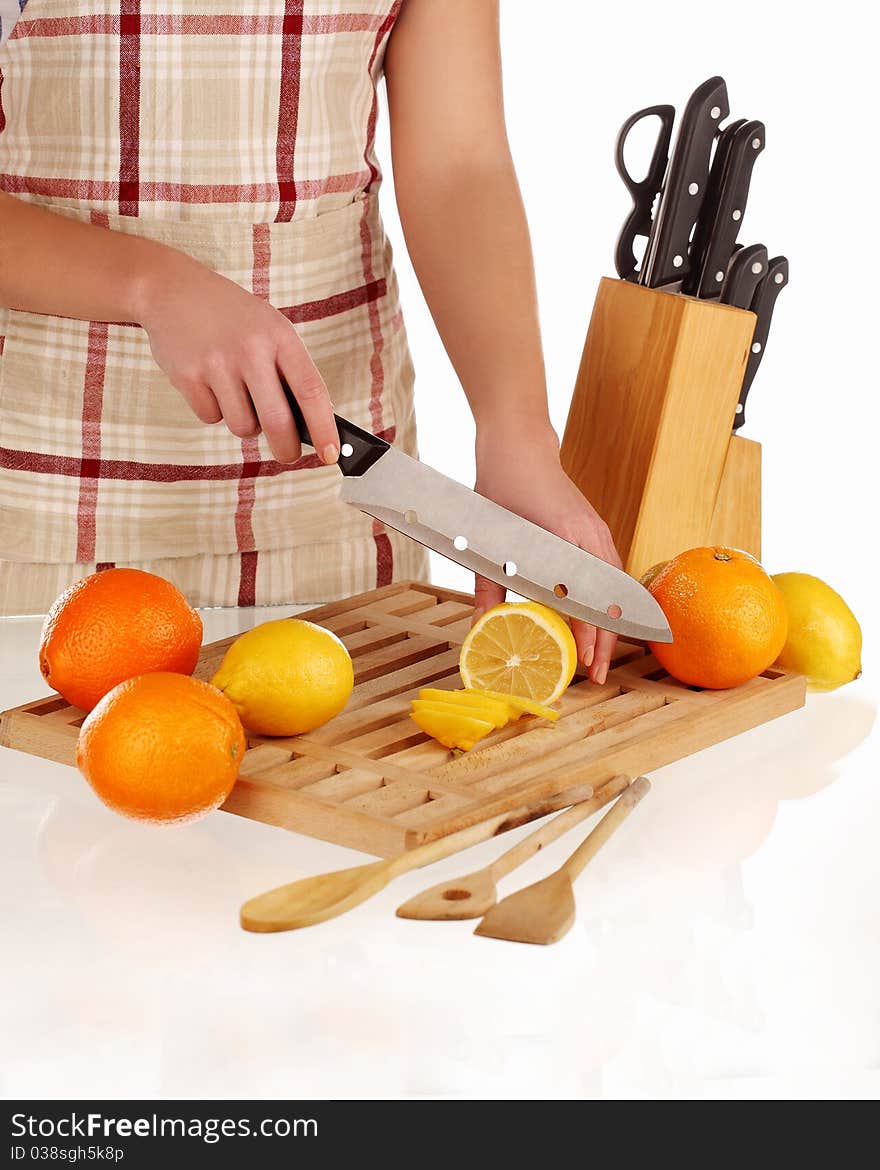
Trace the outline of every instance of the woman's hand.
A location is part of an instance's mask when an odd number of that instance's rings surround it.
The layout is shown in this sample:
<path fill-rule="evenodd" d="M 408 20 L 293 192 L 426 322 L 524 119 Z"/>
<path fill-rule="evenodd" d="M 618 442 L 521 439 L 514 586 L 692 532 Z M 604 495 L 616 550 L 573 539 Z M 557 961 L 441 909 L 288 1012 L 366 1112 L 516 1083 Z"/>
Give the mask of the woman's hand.
<path fill-rule="evenodd" d="M 507 431 L 502 423 L 492 425 L 491 434 L 477 433 L 477 492 L 617 567 L 622 567 L 608 527 L 564 472 L 560 464 L 558 439 L 549 424 L 536 430 L 515 426 Z M 587 668 L 592 682 L 605 683 L 617 635 L 581 622 L 571 621 L 579 658 Z M 477 614 L 503 601 L 505 596 L 504 587 L 477 576 L 476 591 Z"/>
<path fill-rule="evenodd" d="M 148 335 L 154 359 L 200 420 L 208 424 L 223 421 L 233 434 L 242 438 L 264 433 L 277 461 L 290 464 L 300 457 L 302 445 L 280 383 L 279 372 L 285 378 L 300 405 L 317 453 L 324 463 L 337 462 L 339 440 L 327 387 L 293 326 L 279 311 L 219 274 L 180 253 L 168 252 L 151 295 L 142 297 L 145 306 L 138 317 Z"/>

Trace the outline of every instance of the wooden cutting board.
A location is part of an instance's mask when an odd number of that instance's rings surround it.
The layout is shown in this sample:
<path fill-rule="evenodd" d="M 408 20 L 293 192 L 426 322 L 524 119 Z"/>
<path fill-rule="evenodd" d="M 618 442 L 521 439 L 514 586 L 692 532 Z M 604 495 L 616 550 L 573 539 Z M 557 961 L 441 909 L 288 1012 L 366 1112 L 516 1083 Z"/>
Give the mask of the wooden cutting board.
<path fill-rule="evenodd" d="M 347 645 L 355 664 L 355 690 L 343 714 L 311 734 L 285 740 L 251 736 L 238 781 L 223 809 L 227 811 L 386 857 L 508 811 L 519 810 L 498 832 L 547 812 L 548 802 L 560 807 L 559 794 L 585 784 L 599 784 L 620 773 L 638 776 L 804 705 L 804 679 L 774 670 L 733 691 L 698 691 L 672 680 L 643 646 L 621 642 L 605 686 L 577 678 L 558 704 L 563 715 L 555 725 L 529 716 L 490 735 L 469 753 L 454 754 L 428 737 L 409 719 L 409 701 L 422 686 L 459 687 L 458 649 L 470 625 L 473 597 L 420 583 L 400 583 L 309 611 L 308 617 L 334 631 Z M 0 744 L 72 766 L 83 713 L 57 695 L 25 704 L 0 715 Z M 204 646 L 196 675 L 210 680 L 233 637 Z"/>

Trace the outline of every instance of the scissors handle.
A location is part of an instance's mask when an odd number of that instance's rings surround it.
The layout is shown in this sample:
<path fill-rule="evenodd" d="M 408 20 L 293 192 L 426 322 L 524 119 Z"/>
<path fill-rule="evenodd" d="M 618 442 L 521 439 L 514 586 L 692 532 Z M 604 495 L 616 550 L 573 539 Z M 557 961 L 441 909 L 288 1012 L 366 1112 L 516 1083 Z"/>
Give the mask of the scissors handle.
<path fill-rule="evenodd" d="M 624 123 L 617 137 L 615 158 L 616 168 L 633 201 L 633 206 L 622 227 L 616 244 L 615 263 L 620 279 L 632 281 L 637 279 L 638 260 L 633 249 L 637 237 L 650 235 L 654 202 L 662 187 L 667 165 L 675 115 L 674 106 L 663 104 L 640 109 Z M 624 157 L 625 142 L 637 123 L 651 115 L 660 119 L 660 128 L 648 170 L 644 178 L 637 181 L 629 174 Z"/>

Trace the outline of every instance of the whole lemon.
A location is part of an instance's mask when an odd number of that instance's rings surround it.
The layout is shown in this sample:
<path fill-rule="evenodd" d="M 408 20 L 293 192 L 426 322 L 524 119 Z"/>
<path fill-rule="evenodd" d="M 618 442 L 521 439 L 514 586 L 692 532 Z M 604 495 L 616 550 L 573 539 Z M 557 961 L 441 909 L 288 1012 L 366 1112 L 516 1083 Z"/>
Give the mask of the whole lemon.
<path fill-rule="evenodd" d="M 330 631 L 309 621 L 289 618 L 263 623 L 243 634 L 230 646 L 212 682 L 232 702 L 245 728 L 258 734 L 270 736 L 290 736 L 311 731 L 327 722 L 341 711 L 350 697 L 354 683 L 352 660 L 344 644 Z"/>
<path fill-rule="evenodd" d="M 857 678 L 861 672 L 862 635 L 858 621 L 842 597 L 821 579 L 806 573 L 790 572 L 775 575 L 773 579 L 783 594 L 789 616 L 788 637 L 776 663 L 780 668 L 804 674 L 810 690 L 829 691 Z"/>

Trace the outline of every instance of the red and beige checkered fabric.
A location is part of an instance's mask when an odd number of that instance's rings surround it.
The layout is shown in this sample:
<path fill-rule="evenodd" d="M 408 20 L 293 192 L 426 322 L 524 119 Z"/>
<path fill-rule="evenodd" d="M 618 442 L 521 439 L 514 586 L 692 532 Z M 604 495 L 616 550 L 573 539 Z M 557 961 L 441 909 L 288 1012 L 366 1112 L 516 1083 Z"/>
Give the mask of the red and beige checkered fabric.
<path fill-rule="evenodd" d="M 296 326 L 322 373 L 339 412 L 415 453 L 412 372 L 391 260 L 376 201 L 380 175 L 372 149 L 383 55 L 400 0 L 124 0 L 31 0 L 0 52 L 0 189 L 101 227 L 146 236 L 185 251 L 281 309 Z M 338 501 L 339 473 L 308 456 L 292 469 L 275 464 L 263 438 L 244 441 L 198 422 L 154 362 L 146 335 L 139 327 L 0 310 L 0 612 L 42 612 L 63 585 L 102 564 L 142 564 L 178 581 L 197 605 L 264 604 L 328 600 L 402 576 L 425 576 L 423 550 Z"/>

